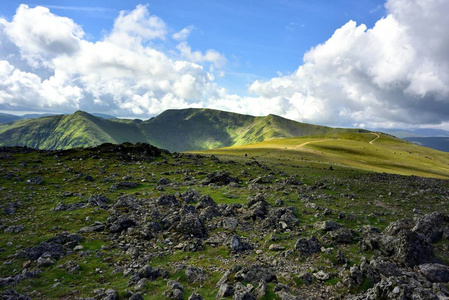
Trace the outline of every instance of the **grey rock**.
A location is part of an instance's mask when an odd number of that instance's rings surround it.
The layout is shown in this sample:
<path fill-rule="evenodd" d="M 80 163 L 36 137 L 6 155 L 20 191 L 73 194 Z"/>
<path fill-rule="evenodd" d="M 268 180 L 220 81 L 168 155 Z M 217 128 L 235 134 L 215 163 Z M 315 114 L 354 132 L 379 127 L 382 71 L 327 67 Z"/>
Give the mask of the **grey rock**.
<path fill-rule="evenodd" d="M 166 297 L 170 299 L 177 300 L 182 300 L 184 299 L 182 290 L 176 289 L 172 289 L 174 290 L 170 290 L 166 293 Z"/>
<path fill-rule="evenodd" d="M 301 253 L 301 255 L 310 255 L 315 253 L 320 252 L 322 245 L 315 236 L 313 236 L 309 239 L 305 238 L 301 238 L 297 241 L 295 245 L 295 249 Z"/>
<path fill-rule="evenodd" d="M 237 282 L 234 286 L 234 295 L 233 299 L 236 300 L 256 300 L 256 299 L 253 294 L 249 291 L 249 289 L 239 282 Z"/>
<path fill-rule="evenodd" d="M 95 195 L 97 196 L 92 196 L 87 199 L 87 202 L 90 206 L 99 207 L 103 209 L 107 209 L 109 207 L 108 204 L 112 201 L 105 196 L 103 195 Z"/>
<path fill-rule="evenodd" d="M 3 231 L 6 233 L 19 233 L 25 229 L 25 226 L 21 225 L 12 225 L 8 227 Z"/>
<path fill-rule="evenodd" d="M 345 228 L 339 228 L 339 229 L 332 231 L 328 232 L 328 234 L 334 242 L 341 244 L 348 244 L 352 242 L 354 238 L 355 234 L 352 230 Z"/>
<path fill-rule="evenodd" d="M 320 222 L 316 222 L 314 225 L 314 228 L 318 230 L 329 231 L 337 230 L 338 229 L 342 227 L 340 224 L 336 223 L 333 221 L 324 221 Z"/>
<path fill-rule="evenodd" d="M 156 203 L 159 205 L 175 207 L 177 207 L 181 205 L 174 195 L 162 195 L 162 196 L 156 199 Z"/>
<path fill-rule="evenodd" d="M 242 242 L 241 238 L 237 235 L 233 235 L 230 240 L 229 243 L 229 248 L 230 248 L 232 252 L 239 252 L 247 250 L 251 250 L 252 248 L 249 244 Z"/>
<path fill-rule="evenodd" d="M 415 232 L 424 235 L 429 243 L 434 243 L 443 237 L 443 233 L 445 229 L 449 226 L 449 215 L 438 212 L 432 213 L 419 218 L 416 224 L 411 230 Z"/>
<path fill-rule="evenodd" d="M 202 268 L 194 267 L 188 267 L 185 272 L 187 279 L 189 283 L 201 283 L 205 280 L 207 279 L 207 275 Z"/>
<path fill-rule="evenodd" d="M 60 202 L 59 202 L 55 208 L 52 209 L 55 211 L 70 211 L 82 208 L 86 206 L 86 203 L 84 202 L 80 202 L 64 204 Z"/>
<path fill-rule="evenodd" d="M 234 290 L 233 286 L 225 283 L 224 283 L 220 285 L 219 288 L 216 298 L 218 299 L 226 297 L 229 297 L 234 295 Z"/>
<path fill-rule="evenodd" d="M 260 299 L 266 295 L 267 289 L 267 285 L 266 281 L 262 280 L 260 280 L 258 286 L 254 289 L 253 294 L 256 299 Z"/>
<path fill-rule="evenodd" d="M 39 185 L 43 184 L 44 181 L 42 177 L 40 176 L 36 176 L 38 177 L 33 177 L 26 180 L 26 183 L 32 185 Z"/>
<path fill-rule="evenodd" d="M 141 300 L 145 299 L 143 297 L 140 293 L 136 293 L 132 295 L 129 299 L 130 300 Z"/>
<path fill-rule="evenodd" d="M 80 234 L 81 233 L 97 232 L 101 232 L 104 231 L 106 226 L 103 224 L 99 222 L 96 222 L 91 226 L 84 227 L 79 230 Z"/>
<path fill-rule="evenodd" d="M 263 280 L 268 283 L 271 282 L 276 281 L 277 279 L 275 274 L 271 267 L 264 265 L 255 264 L 244 268 L 236 273 L 234 276 L 234 280 L 240 282 L 250 282 L 256 284 Z"/>
<path fill-rule="evenodd" d="M 120 215 L 110 226 L 110 232 L 113 233 L 118 233 L 132 227 L 136 226 L 136 222 L 134 220 L 123 215 Z"/>
<path fill-rule="evenodd" d="M 289 293 L 284 290 L 282 290 L 275 293 L 281 300 L 302 300 L 302 298 L 298 296 L 293 295 Z"/>
<path fill-rule="evenodd" d="M 146 265 L 138 271 L 138 277 L 142 279 L 142 278 L 146 278 L 153 282 L 155 280 L 162 275 L 159 269 L 158 268 L 154 268 L 148 265 Z"/>
<path fill-rule="evenodd" d="M 203 300 L 203 297 L 199 294 L 195 292 L 194 292 L 189 296 L 188 300 Z"/>
<path fill-rule="evenodd" d="M 182 291 L 184 290 L 184 286 L 182 284 L 175 280 L 169 280 L 167 283 L 167 287 L 171 289 L 177 289 Z"/>
<path fill-rule="evenodd" d="M 196 209 L 203 209 L 209 207 L 214 207 L 218 208 L 218 206 L 214 200 L 208 195 L 204 195 L 206 196 L 201 196 L 197 205 L 196 204 Z"/>
<path fill-rule="evenodd" d="M 427 264 L 422 264 L 418 266 L 417 267 L 420 272 L 430 281 L 436 283 L 445 283 L 449 282 L 449 268 L 448 266 L 436 263 L 431 263 Z"/>
<path fill-rule="evenodd" d="M 181 220 L 177 226 L 176 227 L 176 231 L 183 234 L 187 237 L 191 237 L 202 238 L 206 237 L 206 231 L 202 222 L 196 215 L 188 214 L 183 216 L 182 216 Z"/>
<path fill-rule="evenodd" d="M 208 174 L 205 180 L 203 180 L 202 184 L 204 185 L 215 184 L 219 186 L 227 185 L 233 182 L 238 183 L 241 181 L 238 178 L 232 177 L 229 172 L 222 171 L 220 172 L 215 172 Z"/>

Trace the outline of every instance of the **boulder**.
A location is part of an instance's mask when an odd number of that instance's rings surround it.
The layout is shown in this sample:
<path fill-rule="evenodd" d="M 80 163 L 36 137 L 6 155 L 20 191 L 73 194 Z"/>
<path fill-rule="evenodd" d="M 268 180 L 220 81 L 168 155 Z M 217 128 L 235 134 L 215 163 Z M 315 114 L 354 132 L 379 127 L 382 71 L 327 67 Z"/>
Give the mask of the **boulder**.
<path fill-rule="evenodd" d="M 449 282 L 449 267 L 445 265 L 436 263 L 430 263 L 426 264 L 422 264 L 416 267 L 429 281 L 436 283 L 445 283 Z"/>
<path fill-rule="evenodd" d="M 203 224 L 201 220 L 195 215 L 191 214 L 183 215 L 180 221 L 177 225 L 176 227 L 176 231 L 183 234 L 187 237 L 191 237 L 202 238 L 206 237 L 207 234 Z"/>
<path fill-rule="evenodd" d="M 207 275 L 202 268 L 196 267 L 188 267 L 185 272 L 187 279 L 189 283 L 202 283 L 203 281 L 207 279 Z"/>
<path fill-rule="evenodd" d="M 419 218 L 416 224 L 411 230 L 415 232 L 424 235 L 429 243 L 434 243 L 443 237 L 443 232 L 448 230 L 449 224 L 449 215 L 438 212 L 432 213 Z"/>
<path fill-rule="evenodd" d="M 333 221 L 323 221 L 321 222 L 317 222 L 314 224 L 314 228 L 318 230 L 329 231 L 333 231 L 338 229 L 342 227 L 341 225 Z"/>
<path fill-rule="evenodd" d="M 319 252 L 321 249 L 322 245 L 319 241 L 315 236 L 313 236 L 309 239 L 305 238 L 301 238 L 297 241 L 295 245 L 295 249 L 301 253 L 301 255 L 310 255 Z"/>
<path fill-rule="evenodd" d="M 249 244 L 242 242 L 241 238 L 237 235 L 233 235 L 230 240 L 229 243 L 229 248 L 230 248 L 232 252 L 239 252 L 247 250 L 251 250 L 252 248 Z"/>
<path fill-rule="evenodd" d="M 273 271 L 271 267 L 264 265 L 255 264 L 244 268 L 236 273 L 234 276 L 235 281 L 244 282 L 250 282 L 254 284 L 258 283 L 262 280 L 268 283 L 273 282 L 277 280 L 277 278 Z"/>

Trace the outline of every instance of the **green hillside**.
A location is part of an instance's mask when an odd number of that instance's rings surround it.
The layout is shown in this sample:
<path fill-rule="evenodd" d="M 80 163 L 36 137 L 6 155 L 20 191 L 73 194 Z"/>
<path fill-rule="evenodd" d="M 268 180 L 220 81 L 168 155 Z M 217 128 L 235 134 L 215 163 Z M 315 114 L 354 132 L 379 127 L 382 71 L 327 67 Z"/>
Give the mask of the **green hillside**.
<path fill-rule="evenodd" d="M 108 120 L 96 117 L 84 112 L 78 111 L 71 115 L 62 115 L 23 120 L 18 121 L 9 126 L 0 128 L 0 144 L 3 146 L 26 146 L 41 149 L 64 149 L 97 145 L 104 143 L 112 143 L 135 142 L 143 141 L 142 135 L 132 123 L 127 123 Z"/>
<path fill-rule="evenodd" d="M 217 154 L 238 157 L 248 157 L 271 162 L 275 161 L 280 165 L 294 165 L 302 167 L 319 166 L 327 169 L 348 168 L 369 171 L 442 178 L 449 178 L 449 153 L 419 146 L 414 144 L 391 136 L 379 133 L 336 133 L 312 136 L 274 140 L 240 146 L 231 147 L 206 151 L 207 154 Z"/>
<path fill-rule="evenodd" d="M 209 109 L 184 109 L 180 110 L 168 110 L 156 117 L 146 121 L 132 120 L 106 119 L 79 111 L 71 115 L 59 115 L 26 120 L 21 120 L 11 124 L 3 124 L 0 128 L 0 146 L 27 146 L 42 149 L 65 149 L 69 148 L 95 146 L 103 143 L 146 142 L 171 151 L 189 151 L 219 148 L 283 138 L 339 132 L 356 132 L 352 129 L 339 129 L 302 123 L 271 115 L 263 117 L 257 117 Z"/>

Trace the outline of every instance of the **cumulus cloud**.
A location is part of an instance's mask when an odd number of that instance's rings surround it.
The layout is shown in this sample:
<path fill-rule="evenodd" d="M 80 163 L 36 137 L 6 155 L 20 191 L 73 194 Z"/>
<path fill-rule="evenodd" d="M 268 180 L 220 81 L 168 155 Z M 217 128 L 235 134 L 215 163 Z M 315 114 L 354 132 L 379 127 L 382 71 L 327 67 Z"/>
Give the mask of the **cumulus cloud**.
<path fill-rule="evenodd" d="M 389 14 L 377 22 L 373 28 L 369 29 L 363 24 L 357 25 L 354 21 L 350 21 L 336 31 L 328 41 L 313 48 L 304 55 L 304 63 L 293 74 L 274 78 L 267 81 L 256 81 L 250 87 L 250 91 L 263 99 L 267 103 L 276 102 L 281 97 L 288 102 L 281 114 L 303 121 L 342 126 L 399 126 L 425 124 L 439 124 L 449 120 L 449 36 L 445 33 L 449 27 L 449 19 L 445 14 L 449 9 L 449 2 L 442 0 L 390 0 L 385 4 Z"/>
<path fill-rule="evenodd" d="M 211 49 L 207 50 L 204 54 L 199 51 L 192 51 L 189 45 L 185 42 L 181 42 L 176 47 L 180 52 L 182 56 L 190 61 L 198 63 L 210 62 L 214 65 L 219 68 L 223 66 L 226 62 L 225 56 L 215 50 Z"/>
<path fill-rule="evenodd" d="M 215 56 L 213 50 L 204 54 L 190 51 L 190 46 L 184 41 L 184 47 L 188 48 L 191 55 L 181 60 L 155 49 L 151 44 L 154 40 L 165 41 L 168 37 L 168 27 L 163 20 L 150 14 L 147 6 L 139 5 L 134 10 L 121 12 L 115 21 L 112 29 L 101 41 L 91 42 L 83 39 L 84 33 L 79 25 L 67 18 L 52 14 L 47 8 L 41 7 L 32 8 L 21 4 L 11 22 L 0 18 L 0 36 L 2 40 L 1 47 L 13 43 L 18 53 L 7 53 L 1 50 L 0 65 L 0 109 L 72 111 L 76 109 L 107 112 L 119 115 L 129 115 L 134 114 L 146 117 L 159 113 L 166 109 L 176 107 L 202 106 L 207 99 L 216 97 L 217 90 L 213 75 L 203 69 L 202 62 L 214 64 L 221 63 L 224 58 Z M 177 57 L 184 56 L 184 53 L 178 52 Z M 25 62 L 26 68 L 18 62 Z M 14 61 L 12 57 L 19 58 Z"/>
<path fill-rule="evenodd" d="M 173 39 L 180 41 L 183 41 L 187 39 L 190 35 L 194 28 L 195 27 L 191 25 L 191 26 L 186 27 L 181 30 L 182 31 L 177 32 L 172 35 Z"/>
<path fill-rule="evenodd" d="M 249 87 L 250 96 L 232 95 L 215 83 L 213 70 L 226 65 L 226 57 L 216 50 L 198 51 L 192 49 L 187 40 L 194 27 L 189 26 L 175 33 L 162 19 L 149 13 L 148 6 L 140 5 L 133 10 L 120 12 L 113 27 L 101 40 L 93 42 L 86 40 L 82 28 L 71 19 L 55 15 L 46 8 L 21 5 L 11 21 L 0 19 L 0 109 L 72 111 L 76 109 L 102 112 L 125 116 L 149 117 L 170 108 L 207 107 L 257 115 L 276 114 L 299 121 L 338 126 L 365 126 L 370 127 L 431 125 L 442 126 L 449 124 L 449 37 L 446 33 L 449 21 L 445 14 L 449 9 L 449 2 L 445 0 L 388 0 L 386 6 L 388 14 L 377 22 L 372 29 L 351 20 L 337 30 L 327 41 L 310 49 L 303 57 L 303 64 L 290 74 L 252 83 Z M 162 43 L 163 47 L 154 47 L 155 43 Z M 169 49 L 174 41 L 175 48 Z"/>

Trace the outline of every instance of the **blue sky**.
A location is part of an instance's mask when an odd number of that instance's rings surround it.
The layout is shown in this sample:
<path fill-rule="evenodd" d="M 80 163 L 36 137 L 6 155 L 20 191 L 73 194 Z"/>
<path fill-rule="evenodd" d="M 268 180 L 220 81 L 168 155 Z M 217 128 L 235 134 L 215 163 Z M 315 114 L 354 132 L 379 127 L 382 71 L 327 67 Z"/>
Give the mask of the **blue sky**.
<path fill-rule="evenodd" d="M 449 0 L 364 0 L 314 1 L 272 0 L 182 1 L 178 0 L 132 1 L 61 1 L 1 1 L 0 6 L 0 110 L 7 112 L 33 111 L 70 113 L 78 109 L 107 113 L 122 117 L 148 118 L 170 108 L 206 107 L 256 115 L 276 114 L 299 121 L 335 126 L 356 127 L 449 127 L 449 38 L 446 33 L 449 23 L 444 13 L 449 10 Z"/>
<path fill-rule="evenodd" d="M 26 3 L 31 7 L 39 5 L 48 7 L 55 14 L 68 17 L 81 25 L 89 40 L 99 40 L 113 25 L 114 20 L 122 10 L 133 10 L 138 4 L 148 4 L 150 13 L 162 18 L 173 31 L 179 31 L 188 26 L 194 27 L 189 37 L 189 43 L 193 50 L 215 49 L 225 55 L 228 61 L 225 68 L 227 76 L 216 80 L 231 92 L 247 95 L 247 86 L 257 79 L 267 79 L 277 76 L 279 72 L 284 74 L 293 72 L 301 64 L 304 53 L 312 47 L 327 40 L 335 30 L 350 20 L 365 24 L 370 28 L 385 14 L 384 1 L 374 0 L 263 0 L 237 0 L 203 0 L 187 1 L 183 0 L 131 1 L 116 0 L 110 1 L 4 1 L 0 3 L 1 16 L 11 19 L 20 3 Z M 167 48 L 166 43 L 158 46 Z"/>

